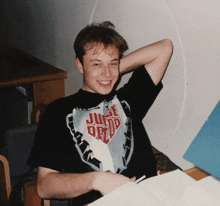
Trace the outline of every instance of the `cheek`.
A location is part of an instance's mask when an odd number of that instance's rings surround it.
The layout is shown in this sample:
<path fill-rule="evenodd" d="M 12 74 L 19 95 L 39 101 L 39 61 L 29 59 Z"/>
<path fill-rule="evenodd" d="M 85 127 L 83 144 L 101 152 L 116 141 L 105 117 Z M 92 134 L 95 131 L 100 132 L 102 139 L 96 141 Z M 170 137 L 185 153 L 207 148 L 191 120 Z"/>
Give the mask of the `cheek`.
<path fill-rule="evenodd" d="M 119 69 L 114 69 L 112 73 L 113 75 L 118 77 L 119 75 Z"/>
<path fill-rule="evenodd" d="M 98 70 L 92 69 L 88 69 L 84 74 L 86 78 L 93 78 L 99 75 L 99 74 Z"/>

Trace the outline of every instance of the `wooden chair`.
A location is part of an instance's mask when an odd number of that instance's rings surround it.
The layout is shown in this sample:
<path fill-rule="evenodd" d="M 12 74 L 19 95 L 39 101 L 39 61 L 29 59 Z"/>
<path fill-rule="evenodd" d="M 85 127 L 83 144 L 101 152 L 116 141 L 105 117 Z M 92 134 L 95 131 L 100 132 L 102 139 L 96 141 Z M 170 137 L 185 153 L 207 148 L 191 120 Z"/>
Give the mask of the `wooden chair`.
<path fill-rule="evenodd" d="M 6 132 L 5 136 L 5 156 L 0 155 L 0 175 L 2 195 L 2 205 L 9 205 L 9 202 L 16 206 L 18 196 L 18 201 L 20 205 L 19 195 L 21 195 L 21 191 L 23 191 L 23 197 L 21 198 L 24 206 L 38 206 L 42 205 L 47 206 L 53 205 L 66 205 L 65 201 L 53 200 L 42 200 L 40 196 L 38 195 L 37 190 L 35 174 L 37 174 L 37 170 L 32 172 L 30 167 L 26 163 L 30 153 L 34 140 L 35 132 L 38 124 L 33 124 L 26 126 L 12 129 Z"/>
<path fill-rule="evenodd" d="M 1 180 L 0 184 L 1 188 L 0 204 L 1 206 L 5 206 L 10 205 L 9 196 L 10 198 L 11 190 L 11 186 L 10 173 L 8 160 L 2 155 L 0 155 L 0 168 Z M 25 187 L 24 196 L 24 206 L 38 206 L 42 205 L 42 200 L 38 194 L 37 193 L 37 189 L 36 185 L 29 185 Z M 45 199 L 43 205 L 46 206 L 50 206 L 50 201 Z"/>
<path fill-rule="evenodd" d="M 7 159 L 2 155 L 0 155 L 0 187 L 1 187 L 0 194 L 0 204 L 3 205 L 9 205 L 9 198 L 11 191 L 11 185 L 9 169 L 9 165 Z"/>
<path fill-rule="evenodd" d="M 26 163 L 30 153 L 34 140 L 35 132 L 37 127 L 37 123 L 36 123 L 22 127 L 11 129 L 7 131 L 4 136 L 4 142 L 5 144 L 3 153 L 4 155 L 0 155 L 0 206 L 5 206 L 9 205 L 10 200 L 10 196 L 12 196 L 13 191 L 13 187 L 19 180 L 19 176 L 24 176 L 25 173 L 31 169 Z M 23 191 L 23 206 L 38 206 L 42 205 L 46 206 L 50 206 L 53 201 L 47 200 L 42 200 L 39 194 L 38 196 L 36 183 L 31 182 L 26 184 Z M 38 107 L 32 112 L 32 122 L 39 122 L 40 114 L 45 110 L 46 106 L 42 104 Z"/>
<path fill-rule="evenodd" d="M 33 135 L 28 138 L 29 135 L 35 131 L 37 125 L 29 125 L 24 127 L 12 129 L 6 132 L 5 137 L 5 141 L 6 141 L 3 153 L 5 154 L 0 156 L 0 160 L 1 182 L 1 192 L 2 198 L 1 196 L 2 205 L 9 205 L 9 198 L 14 199 L 16 196 L 16 188 L 21 189 L 18 185 L 22 185 L 22 179 L 24 176 L 24 174 L 31 168 L 26 165 L 26 161 L 29 155 L 30 150 L 33 142 Z M 41 198 L 39 196 L 37 202 L 41 202 Z M 31 186 L 36 188 L 36 184 Z M 27 204 L 27 200 L 25 205 L 31 205 Z M 17 143 L 19 142 L 25 142 L 23 143 Z M 26 148 L 30 146 L 30 148 Z"/>
<path fill-rule="evenodd" d="M 1 155 L 0 157 L 1 185 L 3 197 L 5 206 L 9 203 L 9 198 L 12 190 L 12 186 L 14 182 L 13 176 L 18 176 L 17 172 L 21 169 L 20 167 L 21 163 L 27 172 L 29 168 L 25 165 L 26 161 L 29 156 L 29 153 L 34 141 L 34 136 L 37 125 L 35 124 L 22 128 L 17 128 L 13 129 L 7 134 L 9 135 L 5 140 L 7 145 L 6 150 L 14 150 L 15 148 L 16 141 L 20 142 L 24 142 L 24 144 L 19 142 L 17 146 L 23 150 L 21 154 L 12 152 L 11 156 L 6 154 L 7 159 Z M 43 204 L 45 206 L 50 206 L 53 201 L 47 200 L 42 200 L 37 193 L 37 189 L 36 184 L 29 184 L 24 187 L 24 194 L 23 205 L 26 206 L 39 206 Z M 169 171 L 179 168 L 168 159 L 164 154 L 153 148 L 158 164 L 158 169 L 164 171 Z M 38 122 L 39 120 L 39 116 L 42 111 L 36 110 L 36 117 L 35 121 Z M 17 165 L 12 162 L 20 162 Z M 22 132 L 22 135 L 18 134 Z M 14 166 L 15 165 L 15 169 Z"/>

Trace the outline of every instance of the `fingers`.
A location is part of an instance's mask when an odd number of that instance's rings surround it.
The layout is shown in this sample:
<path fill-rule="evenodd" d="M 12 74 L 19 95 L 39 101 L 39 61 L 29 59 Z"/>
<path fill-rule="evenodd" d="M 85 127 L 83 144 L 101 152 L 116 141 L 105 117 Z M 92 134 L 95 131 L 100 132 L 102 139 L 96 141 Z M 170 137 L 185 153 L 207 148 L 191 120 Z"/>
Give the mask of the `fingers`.
<path fill-rule="evenodd" d="M 133 182 L 136 181 L 136 177 L 135 176 L 129 179 Z"/>
<path fill-rule="evenodd" d="M 135 178 L 137 177 L 129 178 L 120 174 L 113 173 L 109 172 L 102 172 L 98 178 L 96 179 L 95 188 L 94 186 L 95 190 L 96 190 L 100 191 L 103 195 L 107 194 L 117 188 L 129 182 L 133 182 L 137 179 Z"/>
<path fill-rule="evenodd" d="M 164 171 L 158 170 L 157 173 L 157 175 L 161 175 L 169 172 L 170 171 Z"/>

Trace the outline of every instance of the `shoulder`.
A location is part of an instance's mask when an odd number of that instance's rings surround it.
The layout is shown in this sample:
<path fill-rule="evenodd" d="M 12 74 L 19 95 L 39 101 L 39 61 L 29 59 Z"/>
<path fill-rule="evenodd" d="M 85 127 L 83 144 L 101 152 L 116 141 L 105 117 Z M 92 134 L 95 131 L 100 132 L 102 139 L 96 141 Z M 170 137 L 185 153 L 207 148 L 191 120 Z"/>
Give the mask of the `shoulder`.
<path fill-rule="evenodd" d="M 58 99 L 49 104 L 45 110 L 42 114 L 38 125 L 37 134 L 38 136 L 42 136 L 45 137 L 45 135 L 49 137 L 52 133 L 54 137 L 55 136 L 64 131 L 63 128 L 65 128 L 66 122 L 66 116 L 70 113 L 72 112 L 74 105 L 75 94 L 73 95 Z M 49 133 L 50 135 L 47 134 Z"/>
<path fill-rule="evenodd" d="M 77 101 L 77 97 L 79 96 L 77 92 L 76 94 L 71 95 L 66 97 L 60 98 L 50 103 L 47 107 L 45 111 L 46 112 L 59 112 L 67 110 L 74 107 L 74 105 Z"/>

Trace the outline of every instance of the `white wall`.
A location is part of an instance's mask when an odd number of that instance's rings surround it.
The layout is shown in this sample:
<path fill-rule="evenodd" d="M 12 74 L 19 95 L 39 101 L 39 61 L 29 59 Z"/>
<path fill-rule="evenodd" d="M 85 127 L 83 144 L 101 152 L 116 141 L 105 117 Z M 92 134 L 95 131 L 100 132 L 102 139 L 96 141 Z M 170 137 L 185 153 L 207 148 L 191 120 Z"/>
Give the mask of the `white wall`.
<path fill-rule="evenodd" d="M 40 0 L 36 1 L 32 0 L 23 0 L 17 1 L 15 0 L 5 1 L 5 20 L 8 24 L 4 26 L 7 34 L 7 44 L 13 46 L 20 48 L 30 53 L 47 62 L 67 71 L 70 77 L 66 80 L 66 94 L 68 95 L 77 91 L 81 86 L 82 79 L 75 68 L 74 61 L 74 53 L 72 47 L 75 37 L 80 30 L 91 21 L 99 22 L 106 20 L 110 20 L 116 25 L 116 29 L 125 37 L 128 42 L 130 48 L 129 52 L 139 47 L 146 45 L 164 38 L 168 38 L 172 40 L 174 45 L 174 53 L 167 72 L 163 80 L 164 88 L 144 121 L 146 127 L 153 145 L 165 153 L 175 162 L 184 169 L 192 167 L 192 165 L 181 158 L 195 136 L 220 98 L 220 83 L 219 79 L 220 75 L 220 14 L 218 11 L 220 4 L 218 0 L 136 0 L 134 1 L 128 0 Z M 123 84 L 128 79 L 129 74 L 121 80 Z"/>

